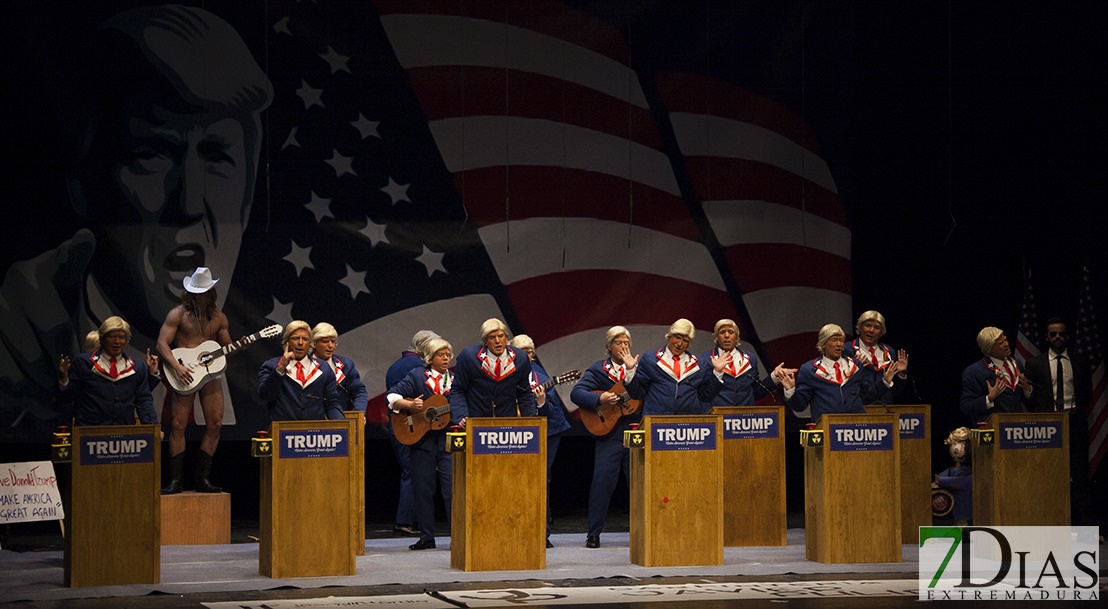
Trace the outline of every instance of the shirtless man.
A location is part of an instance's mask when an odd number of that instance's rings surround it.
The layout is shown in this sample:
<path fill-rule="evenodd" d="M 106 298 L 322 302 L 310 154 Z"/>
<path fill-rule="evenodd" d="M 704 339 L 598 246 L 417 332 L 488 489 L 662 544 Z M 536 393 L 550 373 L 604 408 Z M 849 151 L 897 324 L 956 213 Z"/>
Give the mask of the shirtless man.
<path fill-rule="evenodd" d="M 199 266 L 191 276 L 184 279 L 181 303 L 169 312 L 159 332 L 157 348 L 168 374 L 174 375 L 185 384 L 193 383 L 194 373 L 203 374 L 200 370 L 190 371 L 173 356 L 172 347 L 195 348 L 205 341 L 214 340 L 223 347 L 231 343 L 227 318 L 216 305 L 215 280 L 208 268 Z M 171 426 L 168 443 L 169 447 L 171 480 L 162 490 L 162 494 L 174 494 L 183 491 L 182 476 L 186 444 L 184 434 L 194 403 L 194 395 L 199 395 L 206 428 L 198 457 L 195 485 L 196 492 L 217 493 L 222 489 L 211 484 L 209 480 L 213 456 L 219 441 L 224 410 L 223 389 L 217 374 L 205 382 L 195 394 L 181 395 L 171 389 Z"/>

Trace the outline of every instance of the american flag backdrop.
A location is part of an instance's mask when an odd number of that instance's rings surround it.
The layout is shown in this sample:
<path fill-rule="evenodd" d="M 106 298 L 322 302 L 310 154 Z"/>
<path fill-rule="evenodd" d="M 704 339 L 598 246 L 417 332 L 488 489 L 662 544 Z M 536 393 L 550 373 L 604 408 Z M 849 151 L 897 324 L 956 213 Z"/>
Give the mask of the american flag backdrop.
<path fill-rule="evenodd" d="M 850 229 L 829 169 L 818 153 L 818 144 L 800 117 L 773 101 L 723 81 L 692 73 L 641 73 L 633 69 L 625 34 L 590 14 L 551 0 L 482 2 L 377 0 L 360 18 L 345 18 L 328 4 L 298 3 L 270 13 L 269 64 L 277 98 L 268 112 L 270 199 L 252 218 L 257 255 L 242 256 L 236 274 L 268 277 L 246 297 L 247 307 L 278 323 L 331 321 L 340 331 L 339 353 L 354 358 L 370 391 L 370 421 L 383 414 L 384 372 L 418 329 L 433 329 L 460 348 L 478 341 L 480 322 L 494 316 L 535 340 L 540 359 L 551 373 L 584 368 L 603 356 L 603 333 L 614 324 L 630 328 L 636 354 L 659 349 L 670 322 L 685 316 L 699 329 L 693 352 L 709 349 L 713 324 L 722 317 L 738 321 L 743 341 L 771 367 L 781 360 L 794 367 L 814 355 L 816 330 L 827 321 L 850 327 Z"/>
<path fill-rule="evenodd" d="M 613 324 L 630 328 L 638 355 L 661 348 L 668 325 L 684 316 L 698 328 L 692 352 L 708 351 L 715 321 L 735 319 L 745 348 L 758 354 L 763 369 L 783 362 L 793 368 L 815 356 L 816 332 L 826 322 L 851 328 L 851 230 L 834 178 L 796 99 L 774 99 L 770 93 L 802 88 L 803 73 L 777 71 L 797 39 L 770 33 L 764 56 L 724 57 L 718 63 L 762 66 L 749 72 L 712 71 L 712 40 L 781 27 L 803 28 L 803 20 L 790 9 L 767 6 L 716 29 L 709 12 L 728 3 L 663 3 L 494 0 L 249 0 L 200 3 L 205 11 L 230 24 L 272 84 L 273 100 L 261 115 L 262 146 L 250 213 L 219 228 L 243 237 L 236 262 L 211 260 L 234 338 L 295 319 L 333 324 L 340 334 L 337 352 L 354 360 L 370 392 L 369 421 L 383 422 L 384 373 L 419 329 L 433 329 L 451 342 L 456 352 L 479 341 L 479 324 L 493 316 L 533 338 L 545 369 L 555 375 L 604 358 L 603 334 Z M 232 399 L 222 437 L 241 438 L 267 426 L 269 416 L 256 391 L 258 366 L 279 353 L 278 341 L 264 341 L 228 359 L 227 384 Z M 84 4 L 58 18 L 74 31 L 89 30 L 142 0 Z M 175 58 L 193 74 L 212 73 L 214 83 L 229 76 L 181 47 Z M 152 345 L 165 310 L 150 311 L 151 328 L 131 345 L 140 351 Z M 49 248 L 72 237 L 77 220 L 54 231 Z M 42 6 L 33 37 L 44 39 L 51 7 Z M 53 91 L 56 70 L 43 69 L 45 87 Z M 692 23 L 678 28 L 668 18 L 688 14 Z M 557 388 L 570 408 L 569 385 Z"/>
<path fill-rule="evenodd" d="M 660 347 L 666 327 L 678 317 L 688 317 L 703 334 L 695 348 L 707 350 L 714 321 L 725 316 L 740 322 L 742 336 L 762 355 L 796 364 L 809 356 L 818 326 L 831 320 L 847 325 L 850 315 L 849 231 L 830 176 L 801 120 L 771 101 L 693 74 L 641 74 L 631 69 L 628 44 L 619 31 L 587 14 L 555 2 L 393 2 L 375 1 L 391 47 L 405 72 L 464 213 L 505 292 L 497 303 L 515 331 L 530 333 L 548 370 L 582 368 L 602 356 L 603 331 L 617 323 L 631 328 L 638 353 Z M 449 336 L 472 336 L 474 326 L 428 324 Z"/>

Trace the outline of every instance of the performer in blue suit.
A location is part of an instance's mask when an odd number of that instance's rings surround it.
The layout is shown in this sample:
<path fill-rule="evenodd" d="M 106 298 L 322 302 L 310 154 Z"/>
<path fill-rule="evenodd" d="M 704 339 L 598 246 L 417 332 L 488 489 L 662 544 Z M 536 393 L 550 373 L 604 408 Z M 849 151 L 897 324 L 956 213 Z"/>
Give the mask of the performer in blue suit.
<path fill-rule="evenodd" d="M 666 334 L 667 345 L 653 354 L 645 354 L 640 358 L 625 358 L 625 364 L 630 368 L 637 366 L 638 372 L 625 386 L 643 394 L 643 415 L 674 414 L 705 414 L 708 410 L 707 406 L 723 388 L 723 370 L 730 358 L 725 356 L 703 361 L 686 351 L 695 335 L 695 329 L 691 321 L 681 318 L 673 323 Z"/>
<path fill-rule="evenodd" d="M 838 324 L 826 324 L 819 332 L 817 344 L 821 357 L 803 365 L 795 376 L 787 370 L 782 377 L 786 400 L 791 409 L 797 412 L 804 412 L 810 408 L 810 417 L 814 423 L 824 414 L 841 414 L 846 413 L 865 414 L 865 404 L 883 399 L 892 387 L 892 378 L 900 369 L 900 362 L 895 362 L 884 370 L 881 382 L 874 384 L 861 371 L 860 364 L 854 359 L 843 355 L 845 334 Z"/>
<path fill-rule="evenodd" d="M 538 403 L 538 414 L 547 418 L 547 513 L 546 542 L 548 549 L 553 546 L 549 539 L 552 529 L 552 514 L 550 504 L 550 491 L 552 480 L 552 467 L 558 451 L 562 434 L 571 427 L 566 418 L 562 401 L 557 392 L 544 390 L 541 385 L 551 380 L 550 375 L 535 361 L 536 352 L 533 340 L 527 334 L 519 334 L 510 341 L 509 345 L 525 352 L 531 362 L 532 370 L 530 378 L 530 385 Z"/>
<path fill-rule="evenodd" d="M 365 412 L 368 400 L 368 392 L 352 359 L 334 354 L 338 344 L 338 337 L 337 330 L 329 323 L 321 322 L 312 329 L 311 346 L 313 357 L 326 364 L 330 367 L 336 378 L 340 404 L 344 411 L 353 410 Z"/>
<path fill-rule="evenodd" d="M 457 356 L 454 387 L 449 397 L 453 418 L 464 426 L 467 416 L 487 417 L 492 416 L 535 416 L 537 412 L 536 401 L 530 387 L 531 365 L 525 353 L 508 345 L 508 329 L 502 320 L 492 318 L 485 321 L 481 328 L 482 344 L 468 346 Z"/>
<path fill-rule="evenodd" d="M 282 343 L 284 354 L 278 358 L 273 358 L 263 363 L 259 370 L 259 396 L 269 403 L 270 419 L 274 421 L 298 420 L 345 419 L 339 400 L 335 377 L 329 366 L 309 355 L 311 336 L 310 328 L 305 321 L 295 320 L 285 327 Z"/>
<path fill-rule="evenodd" d="M 717 396 L 711 400 L 710 406 L 747 406 L 754 405 L 755 401 L 768 395 L 776 389 L 783 366 L 783 362 L 760 382 L 758 378 L 758 361 L 756 355 L 737 348 L 739 341 L 738 325 L 731 319 L 720 319 L 714 326 L 714 336 L 715 348 L 699 356 L 698 360 L 707 362 L 720 357 L 731 357 L 723 370 L 723 387 Z"/>
<path fill-rule="evenodd" d="M 641 409 L 632 416 L 621 416 L 608 434 L 595 437 L 594 454 L 594 470 L 590 486 L 586 548 L 598 548 L 611 498 L 619 481 L 621 470 L 629 483 L 629 454 L 622 442 L 623 432 L 642 419 Z M 630 355 L 631 343 L 630 331 L 622 326 L 613 326 L 605 334 L 605 347 L 608 357 L 593 364 L 587 369 L 571 392 L 571 399 L 579 408 L 597 410 L 601 405 L 610 406 L 620 404 L 621 396 L 611 391 L 617 383 L 623 383 L 629 399 L 642 399 L 641 392 L 626 386 L 635 376 L 634 358 Z M 629 359 L 633 363 L 629 369 L 626 363 Z"/>
<path fill-rule="evenodd" d="M 963 388 L 960 403 L 961 410 L 976 423 L 985 421 L 992 412 L 1020 412 L 1024 410 L 1024 403 L 1030 401 L 1033 390 L 1018 361 L 1012 358 L 1008 340 L 1002 331 L 995 327 L 985 327 L 977 334 L 977 344 L 984 357 L 966 367 L 961 377 Z"/>
<path fill-rule="evenodd" d="M 890 397 L 895 400 L 902 394 L 907 385 L 907 375 L 908 353 L 903 349 L 895 350 L 890 346 L 879 341 L 887 331 L 885 319 L 879 311 L 869 310 L 860 315 L 855 326 L 856 338 L 844 346 L 844 354 L 857 360 L 862 368 L 861 372 L 868 376 L 871 384 L 879 383 L 884 372 L 894 361 L 901 361 L 900 371 L 893 377 L 893 385 Z"/>
<path fill-rule="evenodd" d="M 117 315 L 106 319 L 98 330 L 100 349 L 80 354 L 72 363 L 68 356 L 62 355 L 59 362 L 58 378 L 62 401 L 75 401 L 77 405 L 75 421 L 76 425 L 134 425 L 136 416 L 142 424 L 157 424 L 148 382 L 148 371 L 145 364 L 122 353 L 132 336 L 130 325 Z"/>
<path fill-rule="evenodd" d="M 410 455 L 410 447 L 399 442 L 391 431 L 391 416 L 386 422 L 389 438 L 400 469 L 398 504 L 393 532 L 399 535 L 420 535 L 420 530 L 416 521 L 415 506 L 412 489 Z M 424 348 L 430 340 L 441 337 L 431 330 L 420 330 L 413 335 L 408 349 L 403 350 L 401 355 L 387 370 L 385 376 L 385 389 L 392 387 L 402 380 L 411 370 L 424 367 Z"/>
<path fill-rule="evenodd" d="M 439 430 L 429 429 L 422 438 L 410 447 L 412 490 L 415 503 L 415 512 L 420 530 L 420 539 L 409 547 L 410 551 L 436 548 L 434 529 L 435 519 L 435 507 L 436 473 L 449 523 L 450 517 L 452 490 L 452 456 L 446 449 L 446 439 L 447 427 Z M 388 389 L 386 400 L 391 410 L 398 412 L 409 412 L 414 418 L 424 411 L 424 400 L 434 395 L 448 396 L 453 385 L 453 376 L 449 370 L 449 363 L 453 356 L 450 343 L 440 338 L 432 338 L 424 344 L 426 367 L 414 368 L 396 384 Z"/>

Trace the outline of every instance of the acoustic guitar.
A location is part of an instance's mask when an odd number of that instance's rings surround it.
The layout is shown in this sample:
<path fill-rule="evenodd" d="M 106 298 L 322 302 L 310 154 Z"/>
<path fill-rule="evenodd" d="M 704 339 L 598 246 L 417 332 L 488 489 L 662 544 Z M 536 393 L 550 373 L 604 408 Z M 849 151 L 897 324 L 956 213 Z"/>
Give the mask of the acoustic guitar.
<path fill-rule="evenodd" d="M 423 400 L 424 409 L 420 412 L 410 413 L 391 411 L 390 418 L 393 432 L 397 440 L 403 445 L 412 445 L 418 442 L 428 431 L 444 429 L 450 422 L 450 408 L 447 398 L 441 395 L 435 394 Z M 581 374 L 578 370 L 573 370 L 554 377 L 541 385 L 545 391 L 556 385 L 574 381 L 580 378 Z"/>
<path fill-rule="evenodd" d="M 607 405 L 600 404 L 596 409 L 585 407 L 579 408 L 581 419 L 586 428 L 594 436 L 604 436 L 611 432 L 621 417 L 635 414 L 640 409 L 641 401 L 630 398 L 622 383 L 618 382 L 606 392 L 615 393 L 621 399 L 618 403 Z M 597 390 L 591 393 L 602 394 L 606 391 Z"/>
<path fill-rule="evenodd" d="M 260 338 L 270 338 L 280 336 L 283 331 L 282 326 L 274 324 L 244 338 L 222 347 L 214 340 L 205 341 L 195 348 L 177 348 L 172 350 L 174 358 L 192 373 L 192 382 L 186 383 L 177 376 L 172 366 L 163 366 L 167 372 L 164 376 L 169 384 L 176 393 L 183 395 L 193 394 L 216 375 L 220 374 L 226 367 L 226 356 L 254 342 Z"/>

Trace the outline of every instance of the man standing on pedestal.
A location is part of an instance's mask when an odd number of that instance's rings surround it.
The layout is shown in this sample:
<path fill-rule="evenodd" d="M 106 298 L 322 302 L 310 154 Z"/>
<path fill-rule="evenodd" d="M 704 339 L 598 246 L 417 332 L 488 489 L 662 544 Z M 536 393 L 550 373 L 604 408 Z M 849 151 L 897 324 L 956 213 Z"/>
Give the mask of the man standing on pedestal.
<path fill-rule="evenodd" d="M 223 347 L 231 343 L 227 318 L 216 305 L 215 283 L 209 268 L 199 267 L 191 276 L 184 279 L 181 303 L 169 312 L 159 333 L 157 347 L 167 374 L 172 375 L 183 385 L 192 385 L 195 376 L 204 375 L 203 369 L 190 370 L 175 358 L 171 347 L 196 348 L 206 341 L 214 340 Z M 199 389 L 183 395 L 171 389 L 171 422 L 169 438 L 170 470 L 170 482 L 161 490 L 162 494 L 174 494 L 183 491 L 183 472 L 185 445 L 184 433 L 198 393 L 204 415 L 205 433 L 201 443 L 194 488 L 197 492 L 220 493 L 221 489 L 209 481 L 213 457 L 219 441 L 224 411 L 223 389 L 219 374 L 202 381 Z"/>

